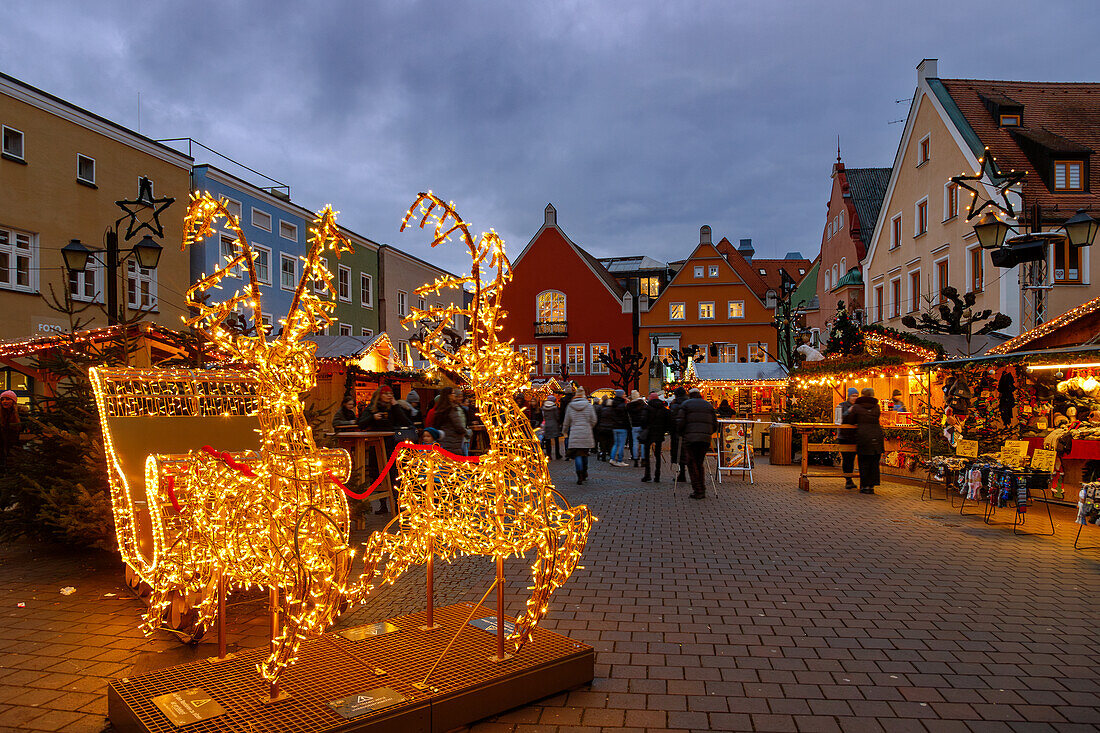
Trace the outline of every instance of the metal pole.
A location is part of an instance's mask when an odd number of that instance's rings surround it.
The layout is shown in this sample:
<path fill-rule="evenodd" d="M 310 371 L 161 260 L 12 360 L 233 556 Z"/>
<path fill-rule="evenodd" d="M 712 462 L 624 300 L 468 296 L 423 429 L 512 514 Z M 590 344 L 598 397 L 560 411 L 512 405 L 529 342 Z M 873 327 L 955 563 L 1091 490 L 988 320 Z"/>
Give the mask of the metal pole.
<path fill-rule="evenodd" d="M 434 621 L 434 534 L 428 537 L 428 553 L 426 565 L 426 595 L 427 603 L 426 624 L 421 630 L 431 630 L 438 628 Z M 434 507 L 433 498 L 435 479 L 435 472 L 429 472 L 427 485 L 426 500 L 430 516 L 434 516 Z"/>
<path fill-rule="evenodd" d="M 226 624 L 226 583 L 224 570 L 219 573 L 218 586 L 218 619 L 217 623 L 218 659 L 225 659 L 227 655 Z"/>
<path fill-rule="evenodd" d="M 497 661 L 502 661 L 505 659 L 504 644 L 505 640 L 504 631 L 504 602 L 503 587 L 504 583 L 503 564 L 503 557 L 498 555 L 496 559 L 497 589 Z"/>
<path fill-rule="evenodd" d="M 270 647 L 273 654 L 277 651 L 277 638 L 279 634 L 279 591 L 277 587 L 272 587 L 269 592 L 270 618 L 270 632 L 271 636 Z M 278 699 L 280 694 L 279 685 L 278 681 L 274 680 L 270 682 L 269 691 L 269 700 L 274 701 Z"/>
<path fill-rule="evenodd" d="M 119 312 L 117 302 L 117 283 L 119 262 L 118 257 L 118 233 L 117 226 L 112 229 L 108 229 L 106 237 L 106 259 L 105 263 L 107 311 L 108 325 L 113 325 L 119 322 Z"/>

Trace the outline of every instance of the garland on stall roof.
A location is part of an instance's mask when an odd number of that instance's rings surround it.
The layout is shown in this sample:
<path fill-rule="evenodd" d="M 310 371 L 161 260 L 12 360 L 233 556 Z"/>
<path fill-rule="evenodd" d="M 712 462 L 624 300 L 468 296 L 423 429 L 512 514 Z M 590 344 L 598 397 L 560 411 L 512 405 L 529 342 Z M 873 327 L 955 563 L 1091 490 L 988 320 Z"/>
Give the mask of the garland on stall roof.
<path fill-rule="evenodd" d="M 859 355 L 857 356 L 832 358 L 821 361 L 811 362 L 803 362 L 794 373 L 799 376 L 816 376 L 858 372 L 869 369 L 903 365 L 905 361 L 899 356 L 877 356 Z"/>
<path fill-rule="evenodd" d="M 888 328 L 878 324 L 869 324 L 862 327 L 863 334 L 876 336 L 901 342 L 907 345 L 931 352 L 931 354 L 920 354 L 930 359 L 942 357 L 944 353 L 944 349 L 942 345 L 932 341 L 918 337 L 910 333 Z M 898 345 L 886 343 L 898 349 Z"/>

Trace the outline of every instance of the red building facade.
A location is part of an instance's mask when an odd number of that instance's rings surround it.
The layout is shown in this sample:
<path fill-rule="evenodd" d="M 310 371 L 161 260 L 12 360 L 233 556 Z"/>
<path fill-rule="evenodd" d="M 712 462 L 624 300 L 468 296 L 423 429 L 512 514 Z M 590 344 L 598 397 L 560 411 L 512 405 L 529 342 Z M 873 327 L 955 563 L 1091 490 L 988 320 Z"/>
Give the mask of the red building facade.
<path fill-rule="evenodd" d="M 558 226 L 554 206 L 547 204 L 543 225 L 523 250 L 512 262 L 513 280 L 505 289 L 501 302 L 508 315 L 503 324 L 502 339 L 513 339 L 517 349 L 522 350 L 534 364 L 532 379 L 560 378 L 562 364 L 568 368 L 568 378 L 589 390 L 612 386 L 607 368 L 598 362 L 598 354 L 633 345 L 632 314 L 623 310 L 624 291 L 598 260 L 574 243 Z"/>

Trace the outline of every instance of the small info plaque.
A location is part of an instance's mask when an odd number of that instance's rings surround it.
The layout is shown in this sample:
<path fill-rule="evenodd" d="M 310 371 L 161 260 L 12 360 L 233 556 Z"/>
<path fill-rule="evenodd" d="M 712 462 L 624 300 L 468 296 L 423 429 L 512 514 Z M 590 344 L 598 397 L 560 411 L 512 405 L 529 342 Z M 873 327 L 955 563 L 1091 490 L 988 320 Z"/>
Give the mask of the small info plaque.
<path fill-rule="evenodd" d="M 471 620 L 468 625 L 496 634 L 497 630 L 497 620 L 495 616 L 490 616 L 482 618 Z M 504 631 L 506 635 L 510 635 L 514 634 L 515 628 L 514 622 L 504 620 Z"/>
<path fill-rule="evenodd" d="M 1046 472 L 1053 472 L 1057 456 L 1056 452 L 1042 449 L 1036 449 L 1032 456 L 1031 467 L 1036 470 Z"/>
<path fill-rule="evenodd" d="M 181 727 L 222 715 L 225 711 L 207 692 L 199 688 L 191 688 L 172 693 L 151 698 L 151 702 L 159 708 L 174 726 Z"/>
<path fill-rule="evenodd" d="M 352 719 L 406 701 L 405 697 L 393 689 L 382 687 L 327 702 L 330 708 L 346 719 Z"/>
<path fill-rule="evenodd" d="M 388 622 L 377 623 L 340 630 L 337 634 L 350 641 L 360 641 L 366 638 L 371 637 L 384 635 L 392 632 L 398 630 L 398 627 Z"/>
<path fill-rule="evenodd" d="M 979 446 L 977 440 L 958 439 L 956 447 L 956 456 L 963 457 L 977 458 Z"/>

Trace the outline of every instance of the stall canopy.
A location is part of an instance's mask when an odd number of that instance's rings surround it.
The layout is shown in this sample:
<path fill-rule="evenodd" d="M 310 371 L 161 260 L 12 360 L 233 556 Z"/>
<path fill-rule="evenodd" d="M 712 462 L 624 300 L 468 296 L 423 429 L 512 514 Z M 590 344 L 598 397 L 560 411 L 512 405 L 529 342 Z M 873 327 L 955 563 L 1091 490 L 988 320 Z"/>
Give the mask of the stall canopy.
<path fill-rule="evenodd" d="M 695 376 L 702 383 L 728 383 L 732 386 L 785 386 L 788 376 L 787 370 L 782 364 L 775 362 L 735 362 L 713 363 L 699 362 L 694 365 Z"/>
<path fill-rule="evenodd" d="M 307 339 L 317 344 L 315 358 L 320 362 L 328 361 L 343 364 L 354 364 L 366 372 L 385 372 L 395 370 L 395 356 L 391 341 L 386 333 L 381 333 L 369 340 L 347 335 L 326 335 L 320 334 L 311 336 Z"/>

